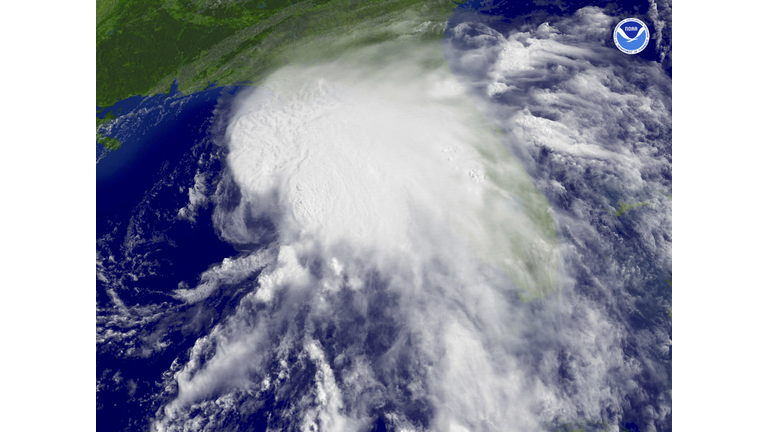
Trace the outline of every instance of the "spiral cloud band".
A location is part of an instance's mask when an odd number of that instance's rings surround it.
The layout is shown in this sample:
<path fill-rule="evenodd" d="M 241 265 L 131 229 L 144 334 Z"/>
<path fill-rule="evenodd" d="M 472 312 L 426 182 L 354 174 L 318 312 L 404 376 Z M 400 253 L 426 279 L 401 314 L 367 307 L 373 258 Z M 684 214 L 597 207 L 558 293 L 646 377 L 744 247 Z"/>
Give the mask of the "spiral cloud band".
<path fill-rule="evenodd" d="M 228 176 L 211 199 L 216 203 L 214 220 L 222 238 L 252 251 L 207 272 L 198 287 L 179 289 L 176 297 L 194 304 L 216 291 L 217 279 L 235 284 L 257 274 L 256 282 L 231 315 L 198 340 L 187 359 L 169 372 L 177 391 L 152 423 L 155 431 L 220 430 L 229 420 L 269 412 L 268 430 L 336 431 L 367 430 L 382 421 L 391 430 L 478 431 L 537 431 L 566 423 L 617 431 L 624 412 L 639 412 L 648 431 L 667 427 L 671 404 L 667 369 L 670 337 L 663 324 L 636 330 L 626 316 L 649 317 L 670 307 L 667 297 L 640 290 L 671 272 L 669 138 L 671 129 L 668 78 L 658 65 L 643 65 L 617 56 L 601 43 L 610 19 L 597 8 L 586 8 L 561 21 L 502 33 L 482 21 L 450 27 L 444 49 L 397 41 L 363 49 L 332 63 L 285 66 L 221 115 Z M 648 385 L 660 386 L 651 399 Z"/>

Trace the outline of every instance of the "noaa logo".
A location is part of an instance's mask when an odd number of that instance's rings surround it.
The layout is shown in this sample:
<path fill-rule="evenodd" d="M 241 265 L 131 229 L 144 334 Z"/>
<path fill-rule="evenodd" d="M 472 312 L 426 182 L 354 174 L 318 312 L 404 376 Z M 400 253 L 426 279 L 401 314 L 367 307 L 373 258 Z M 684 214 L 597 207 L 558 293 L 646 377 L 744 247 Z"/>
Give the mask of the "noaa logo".
<path fill-rule="evenodd" d="M 650 37 L 647 26 L 641 21 L 635 18 L 629 18 L 622 21 L 615 27 L 613 35 L 614 43 L 619 50 L 627 54 L 636 54 L 644 50 L 648 44 Z"/>

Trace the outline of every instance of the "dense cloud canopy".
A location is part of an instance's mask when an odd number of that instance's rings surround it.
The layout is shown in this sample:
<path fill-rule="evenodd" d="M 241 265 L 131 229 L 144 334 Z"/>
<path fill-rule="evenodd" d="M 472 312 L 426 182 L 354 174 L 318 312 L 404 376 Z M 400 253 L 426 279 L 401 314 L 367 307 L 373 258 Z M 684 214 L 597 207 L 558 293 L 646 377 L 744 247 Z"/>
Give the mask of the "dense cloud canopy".
<path fill-rule="evenodd" d="M 193 328 L 211 320 L 205 306 L 216 296 L 237 295 L 237 304 L 166 371 L 152 428 L 157 431 L 230 430 L 236 422 L 264 424 L 270 430 L 363 431 L 378 427 L 401 431 L 537 431 L 571 427 L 616 431 L 631 424 L 645 431 L 671 430 L 671 231 L 671 79 L 664 67 L 670 49 L 658 44 L 659 62 L 623 54 L 609 44 L 617 18 L 598 7 L 584 7 L 567 16 L 527 24 L 503 23 L 483 15 L 461 12 L 450 20 L 442 44 L 396 40 L 366 48 L 334 61 L 281 68 L 255 90 L 243 93 L 217 113 L 215 133 L 225 168 L 217 183 L 199 175 L 179 216 L 194 222 L 198 206 L 212 204 L 214 225 L 221 238 L 238 247 L 240 254 L 206 270 L 195 287 L 180 283 L 173 295 Z M 665 29 L 664 12 L 654 11 L 656 31 Z"/>

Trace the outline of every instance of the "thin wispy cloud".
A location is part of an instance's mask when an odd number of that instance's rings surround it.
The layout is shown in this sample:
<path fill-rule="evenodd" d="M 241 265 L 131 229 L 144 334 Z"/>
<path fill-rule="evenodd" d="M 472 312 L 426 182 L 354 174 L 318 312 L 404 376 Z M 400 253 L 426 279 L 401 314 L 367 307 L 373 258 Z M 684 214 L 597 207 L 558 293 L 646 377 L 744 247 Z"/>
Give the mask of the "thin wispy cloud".
<path fill-rule="evenodd" d="M 202 273 L 196 282 L 182 282 L 172 294 L 195 326 L 210 321 L 205 308 L 218 297 L 245 291 L 231 310 L 166 371 L 152 427 L 156 431 L 225 430 L 235 421 L 257 422 L 270 430 L 332 431 L 369 430 L 376 421 L 395 431 L 542 431 L 568 424 L 591 430 L 616 430 L 630 418 L 650 431 L 671 425 L 670 332 L 663 313 L 671 307 L 668 291 L 658 289 L 671 274 L 671 80 L 659 64 L 626 56 L 605 43 L 616 20 L 598 8 L 585 8 L 570 16 L 512 29 L 479 16 L 449 26 L 442 46 L 399 40 L 357 50 L 337 61 L 288 66 L 273 73 L 260 87 L 244 93 L 218 114 L 215 140 L 221 147 L 226 167 L 220 179 L 196 177 L 181 215 L 195 222 L 195 209 L 212 204 L 216 233 L 241 252 Z M 125 333 L 101 331 L 99 338 L 116 342 L 133 337 Z M 145 347 L 165 339 L 159 334 L 144 335 Z"/>

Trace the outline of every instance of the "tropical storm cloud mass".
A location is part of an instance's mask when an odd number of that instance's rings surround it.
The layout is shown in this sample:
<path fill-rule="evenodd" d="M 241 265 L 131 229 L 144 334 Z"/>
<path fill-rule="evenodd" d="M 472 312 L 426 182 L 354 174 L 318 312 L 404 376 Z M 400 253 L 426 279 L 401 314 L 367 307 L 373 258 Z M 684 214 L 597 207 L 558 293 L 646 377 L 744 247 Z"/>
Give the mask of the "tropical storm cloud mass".
<path fill-rule="evenodd" d="M 671 103 L 670 48 L 660 36 L 671 27 L 671 5 L 652 3 L 654 60 L 623 54 L 612 45 L 612 29 L 621 18 L 613 9 L 587 5 L 560 15 L 513 21 L 461 8 L 451 15 L 438 42 L 403 37 L 349 49 L 331 60 L 293 63 L 277 69 L 256 86 L 211 96 L 207 133 L 177 160 L 163 166 L 124 224 L 110 222 L 97 243 L 97 274 L 104 293 L 98 302 L 97 341 L 101 363 L 96 390 L 134 406 L 124 430 L 183 431 L 255 430 L 318 431 L 671 431 Z M 179 109 L 198 102 L 188 96 L 153 107 L 159 118 L 185 118 Z M 145 113 L 113 126 L 117 132 L 153 122 Z M 146 279 L 158 286 L 139 296 L 137 289 Z M 156 249 L 181 251 L 167 259 Z M 162 210 L 169 199 L 179 204 Z"/>

